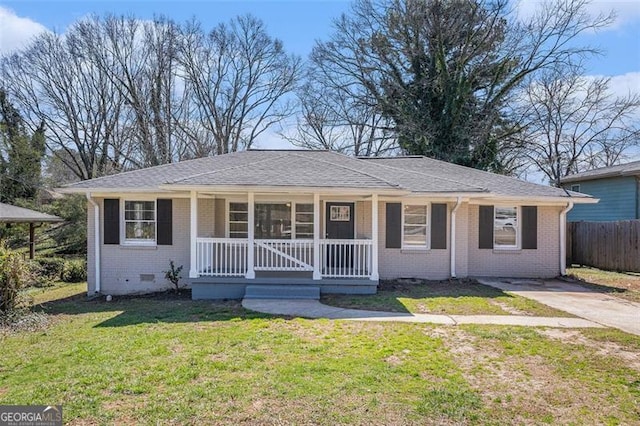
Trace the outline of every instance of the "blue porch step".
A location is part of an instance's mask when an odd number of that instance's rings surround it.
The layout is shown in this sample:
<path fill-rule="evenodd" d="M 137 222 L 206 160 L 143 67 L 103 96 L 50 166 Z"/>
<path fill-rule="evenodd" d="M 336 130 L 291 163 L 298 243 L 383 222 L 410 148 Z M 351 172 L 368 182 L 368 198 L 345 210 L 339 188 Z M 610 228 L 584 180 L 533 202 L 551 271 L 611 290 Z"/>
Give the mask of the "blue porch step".
<path fill-rule="evenodd" d="M 316 286 L 277 285 L 247 285 L 246 288 L 244 298 L 249 299 L 311 299 L 320 300 L 320 287 Z"/>

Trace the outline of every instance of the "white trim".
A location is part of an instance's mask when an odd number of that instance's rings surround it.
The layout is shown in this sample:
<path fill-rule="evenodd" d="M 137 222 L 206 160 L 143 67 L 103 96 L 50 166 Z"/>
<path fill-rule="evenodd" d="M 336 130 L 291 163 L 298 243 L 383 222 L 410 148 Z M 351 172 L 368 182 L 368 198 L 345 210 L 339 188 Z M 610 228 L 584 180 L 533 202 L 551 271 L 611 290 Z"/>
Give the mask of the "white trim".
<path fill-rule="evenodd" d="M 314 217 L 314 223 L 313 230 L 314 228 L 313 247 L 313 280 L 320 280 L 322 277 L 321 273 L 320 256 L 320 225 L 321 221 L 320 214 L 321 209 L 320 204 L 320 197 L 319 193 L 313 193 Z"/>
<path fill-rule="evenodd" d="M 452 278 L 456 278 L 456 219 L 456 215 L 457 211 L 461 205 L 463 200 L 459 196 L 455 205 L 451 211 L 450 228 L 450 233 L 449 237 L 450 243 L 450 274 Z"/>
<path fill-rule="evenodd" d="M 431 215 L 432 211 L 430 202 L 421 202 L 421 203 L 409 201 L 403 201 L 401 204 L 401 250 L 414 251 L 427 251 L 431 249 L 430 245 L 431 235 Z M 405 245 L 404 238 L 405 216 L 405 206 L 426 206 L 426 221 L 425 228 L 426 226 L 425 246 Z"/>
<path fill-rule="evenodd" d="M 198 216 L 198 200 L 196 191 L 191 191 L 190 196 L 190 261 L 189 278 L 198 278 L 197 261 L 197 250 Z"/>
<path fill-rule="evenodd" d="M 372 211 L 371 219 L 372 223 L 371 230 L 372 228 L 371 259 L 371 267 L 370 280 L 375 281 L 379 281 L 379 264 L 378 253 L 379 229 L 378 231 L 379 223 L 379 209 L 378 194 L 372 194 L 371 201 L 371 213 Z"/>
<path fill-rule="evenodd" d="M 100 243 L 101 245 L 100 233 L 101 225 L 100 220 L 100 216 L 99 212 L 100 208 L 98 204 L 91 198 L 91 193 L 87 193 L 86 197 L 89 203 L 93 206 L 94 210 L 94 270 L 95 276 L 94 287 L 94 293 L 100 293 L 101 289 L 101 274 Z"/>
<path fill-rule="evenodd" d="M 148 196 L 142 195 L 134 197 L 130 195 L 125 198 L 120 198 L 120 216 L 119 218 L 120 246 L 141 246 L 152 247 L 157 246 L 157 225 L 158 221 L 157 212 L 157 197 L 153 196 Z M 139 201 L 143 202 L 154 201 L 154 236 L 153 240 L 147 239 L 126 239 L 126 219 L 125 204 L 127 201 L 131 202 L 135 202 Z"/>
<path fill-rule="evenodd" d="M 560 248 L 560 275 L 566 275 L 566 216 L 569 211 L 573 208 L 573 203 L 569 202 L 565 208 L 561 212 L 559 216 L 560 226 L 559 230 L 559 234 L 560 242 L 559 240 Z"/>
<path fill-rule="evenodd" d="M 493 205 L 493 250 L 502 251 L 512 251 L 521 250 L 521 231 L 522 227 L 521 218 L 521 205 L 510 205 L 500 204 L 498 205 Z M 510 245 L 496 246 L 495 239 L 495 230 L 496 212 L 498 208 L 516 208 L 516 220 L 517 224 L 516 229 L 516 245 Z"/>
<path fill-rule="evenodd" d="M 255 201 L 253 192 L 247 192 L 248 218 L 248 228 L 247 232 L 248 238 L 247 265 L 247 271 L 245 277 L 248 279 L 255 279 L 255 258 L 254 260 L 255 252 Z"/>

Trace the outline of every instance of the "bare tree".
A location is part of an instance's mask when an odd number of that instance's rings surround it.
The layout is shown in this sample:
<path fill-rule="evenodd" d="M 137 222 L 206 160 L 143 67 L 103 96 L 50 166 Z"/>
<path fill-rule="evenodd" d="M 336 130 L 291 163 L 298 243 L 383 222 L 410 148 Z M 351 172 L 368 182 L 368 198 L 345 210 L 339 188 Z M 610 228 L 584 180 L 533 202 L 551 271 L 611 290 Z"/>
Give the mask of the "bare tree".
<path fill-rule="evenodd" d="M 234 18 L 229 24 L 221 24 L 209 33 L 205 33 L 198 23 L 192 23 L 186 26 L 180 51 L 180 64 L 187 83 L 185 89 L 193 95 L 190 117 L 197 130 L 193 134 L 192 145 L 199 154 L 220 154 L 250 148 L 258 136 L 274 124 L 291 115 L 293 111 L 293 104 L 286 96 L 294 90 L 300 67 L 300 58 L 285 53 L 281 42 L 270 37 L 261 21 L 250 16 Z"/>
<path fill-rule="evenodd" d="M 358 156 L 377 156 L 391 153 L 397 151 L 395 135 L 390 128 L 391 123 L 378 111 L 373 103 L 361 103 L 359 97 L 351 96 L 346 96 L 329 82 L 320 82 L 323 76 L 311 69 L 306 78 L 306 82 L 297 92 L 300 108 L 297 117 L 297 125 L 294 131 L 281 132 L 282 136 L 296 146 L 311 149 L 325 149 Z"/>
<path fill-rule="evenodd" d="M 357 98 L 362 105 L 374 105 L 381 114 L 391 121 L 400 146 L 405 152 L 426 155 L 484 169 L 498 169 L 502 138 L 512 133 L 517 124 L 509 121 L 504 112 L 512 97 L 521 87 L 526 78 L 556 64 L 571 62 L 581 56 L 594 53 L 593 49 L 575 44 L 575 38 L 586 31 L 602 27 L 611 21 L 611 16 L 589 16 L 585 10 L 586 0 L 565 0 L 543 3 L 536 14 L 524 22 L 515 18 L 508 0 L 356 0 L 350 12 L 334 22 L 335 31 L 328 41 L 317 43 L 311 55 L 312 66 L 318 68 L 329 88 L 337 90 L 343 96 Z"/>
<path fill-rule="evenodd" d="M 522 103 L 526 113 L 527 128 L 523 134 L 519 148 L 534 167 L 544 173 L 552 185 L 558 185 L 561 178 L 570 174 L 619 163 L 631 149 L 640 145 L 640 95 L 632 94 L 622 97 L 616 97 L 609 91 L 609 78 L 588 78 L 582 75 L 582 70 L 578 67 L 560 67 L 547 73 L 528 87 L 525 98 Z"/>
<path fill-rule="evenodd" d="M 119 122 L 121 118 L 122 99 L 113 83 L 104 71 L 91 62 L 82 47 L 85 43 L 77 27 L 73 26 L 64 37 L 53 33 L 43 33 L 26 49 L 2 60 L 2 76 L 8 90 L 25 115 L 26 121 L 34 131 L 44 122 L 47 130 L 46 144 L 49 151 L 55 155 L 61 154 L 59 158 L 79 179 L 87 179 L 102 175 L 113 166 L 113 148 L 117 149 L 122 139 L 119 130 Z"/>
<path fill-rule="evenodd" d="M 179 159 L 180 142 L 176 140 L 174 129 L 175 117 L 180 114 L 174 110 L 180 107 L 180 87 L 184 86 L 177 74 L 177 49 L 180 37 L 180 28 L 170 20 L 161 17 L 151 21 L 141 21 L 132 17 L 107 16 L 103 19 L 96 17 L 81 22 L 79 26 L 87 41 L 92 42 L 84 46 L 91 56 L 93 63 L 103 71 L 117 88 L 125 103 L 129 120 L 129 137 L 134 140 L 134 149 L 129 149 L 120 153 L 135 167 L 142 167 L 168 163 Z"/>

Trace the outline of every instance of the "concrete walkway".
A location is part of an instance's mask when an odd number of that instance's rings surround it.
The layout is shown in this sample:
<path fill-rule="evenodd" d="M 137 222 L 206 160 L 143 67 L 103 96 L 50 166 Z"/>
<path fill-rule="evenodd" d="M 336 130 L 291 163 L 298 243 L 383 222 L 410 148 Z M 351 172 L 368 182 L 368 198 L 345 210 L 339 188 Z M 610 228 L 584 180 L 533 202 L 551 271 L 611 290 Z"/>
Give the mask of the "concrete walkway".
<path fill-rule="evenodd" d="M 616 328 L 632 334 L 640 335 L 640 304 L 614 297 L 606 293 L 594 291 L 577 284 L 556 280 L 527 280 L 483 278 L 477 280 L 482 284 L 488 285 L 510 293 L 531 299 L 549 306 L 572 314 L 599 324 Z"/>
<path fill-rule="evenodd" d="M 244 299 L 242 305 L 247 309 L 258 312 L 279 315 L 309 318 L 321 318 L 364 321 L 427 323 L 452 325 L 461 324 L 483 324 L 554 327 L 561 328 L 598 328 L 602 325 L 580 318 L 542 317 L 506 315 L 445 315 L 417 314 L 347 309 L 325 305 L 316 300 L 282 299 Z"/>

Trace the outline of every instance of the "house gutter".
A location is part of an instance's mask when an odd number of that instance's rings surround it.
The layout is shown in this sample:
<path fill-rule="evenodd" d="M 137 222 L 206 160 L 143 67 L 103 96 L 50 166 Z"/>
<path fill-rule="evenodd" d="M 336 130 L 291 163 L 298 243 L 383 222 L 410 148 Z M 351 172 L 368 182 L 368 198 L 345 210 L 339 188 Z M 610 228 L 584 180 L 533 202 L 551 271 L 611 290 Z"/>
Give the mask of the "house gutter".
<path fill-rule="evenodd" d="M 456 264 L 455 260 L 456 252 L 456 213 L 462 202 L 462 198 L 457 196 L 457 200 L 455 205 L 451 212 L 451 217 L 450 244 L 451 248 L 450 253 L 450 269 L 451 277 L 454 278 L 456 277 Z"/>
<path fill-rule="evenodd" d="M 565 208 L 561 211 L 559 219 L 560 221 L 559 235 L 560 239 L 560 273 L 562 276 L 566 275 L 566 216 L 568 212 L 572 209 L 574 205 L 573 201 L 570 201 Z"/>
<path fill-rule="evenodd" d="M 95 278 L 95 293 L 100 293 L 101 289 L 101 281 L 100 258 L 100 233 L 99 210 L 99 206 L 92 198 L 90 192 L 86 193 L 86 197 L 89 203 L 93 206 L 94 216 L 94 256 Z"/>

